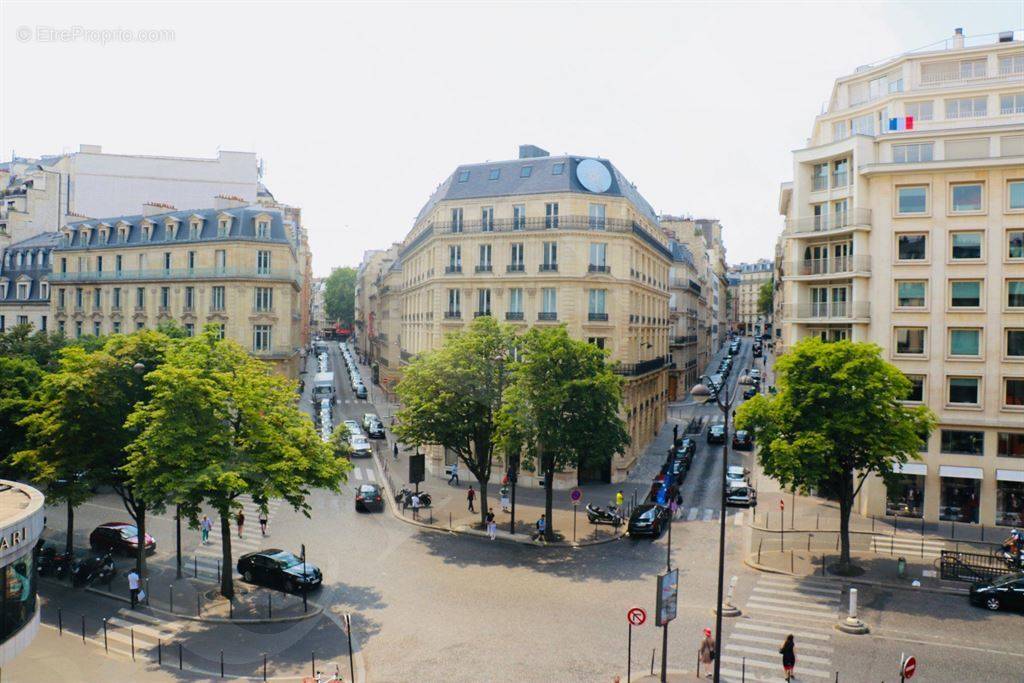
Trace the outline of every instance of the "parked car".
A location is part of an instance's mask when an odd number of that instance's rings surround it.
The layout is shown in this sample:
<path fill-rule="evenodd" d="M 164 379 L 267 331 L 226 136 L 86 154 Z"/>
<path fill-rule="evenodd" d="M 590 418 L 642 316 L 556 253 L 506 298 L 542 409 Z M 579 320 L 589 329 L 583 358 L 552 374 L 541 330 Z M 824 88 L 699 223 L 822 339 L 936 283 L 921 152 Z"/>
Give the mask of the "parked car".
<path fill-rule="evenodd" d="M 689 469 L 693 458 L 684 455 L 683 457 L 676 457 L 672 460 L 669 471 L 673 477 L 673 481 L 680 485 Z"/>
<path fill-rule="evenodd" d="M 681 452 L 692 458 L 695 454 L 696 450 L 696 443 L 691 437 L 684 437 L 681 441 L 680 445 L 676 450 L 677 458 Z"/>
<path fill-rule="evenodd" d="M 753 379 L 759 382 L 761 379 L 761 373 L 760 369 L 756 368 L 752 368 L 750 371 L 749 376 Z"/>
<path fill-rule="evenodd" d="M 366 436 L 359 434 L 350 437 L 349 441 L 353 456 L 364 457 L 370 457 L 372 452 L 370 443 Z"/>
<path fill-rule="evenodd" d="M 757 503 L 757 496 L 756 491 L 747 481 L 731 481 L 728 485 L 726 500 L 727 506 L 742 507 L 756 507 Z"/>
<path fill-rule="evenodd" d="M 757 395 L 758 391 L 758 387 L 751 385 L 744 390 L 743 395 L 743 399 L 748 399 L 752 398 Z"/>
<path fill-rule="evenodd" d="M 366 399 L 368 394 L 366 386 L 360 381 L 354 388 L 356 397 L 359 399 Z"/>
<path fill-rule="evenodd" d="M 732 441 L 732 445 L 735 450 L 752 450 L 753 446 L 753 437 L 747 430 L 739 430 L 735 432 Z"/>
<path fill-rule="evenodd" d="M 725 444 L 725 426 L 722 424 L 714 424 L 709 428 L 707 436 L 707 443 L 712 444 Z"/>
<path fill-rule="evenodd" d="M 970 587 L 969 600 L 971 604 L 985 607 L 990 610 L 1010 609 L 1024 611 L 1024 573 L 1006 575 L 995 579 L 975 583 Z"/>
<path fill-rule="evenodd" d="M 753 344 L 752 353 L 753 358 L 763 357 L 763 352 L 762 345 L 759 343 Z"/>
<path fill-rule="evenodd" d="M 381 421 L 375 420 L 370 423 L 367 429 L 368 436 L 372 439 L 384 439 L 386 436 L 384 425 Z"/>
<path fill-rule="evenodd" d="M 735 465 L 727 467 L 727 475 L 726 473 L 727 482 L 741 482 L 746 481 L 749 473 L 744 467 Z"/>
<path fill-rule="evenodd" d="M 355 510 L 368 512 L 374 509 L 382 511 L 384 507 L 382 495 L 380 488 L 373 484 L 362 484 L 356 489 L 355 506 Z"/>
<path fill-rule="evenodd" d="M 348 431 L 350 437 L 352 436 L 363 435 L 363 432 L 359 423 L 355 420 L 350 419 L 344 421 L 343 424 Z"/>
<path fill-rule="evenodd" d="M 96 552 L 109 551 L 113 553 L 122 553 L 127 556 L 134 556 L 137 552 L 139 540 L 138 535 L 138 528 L 131 522 L 109 522 L 98 526 L 91 533 L 89 537 L 90 547 Z M 145 537 L 146 554 L 152 554 L 156 547 L 155 539 L 147 533 Z"/>
<path fill-rule="evenodd" d="M 659 537 L 665 527 L 671 521 L 671 512 L 668 507 L 652 503 L 643 503 L 634 510 L 629 519 L 627 530 L 631 537 L 645 536 Z"/>
<path fill-rule="evenodd" d="M 364 413 L 362 419 L 362 425 L 364 429 L 369 430 L 370 424 L 373 422 L 380 422 L 380 418 L 376 414 L 372 413 Z"/>
<path fill-rule="evenodd" d="M 313 565 L 306 563 L 292 553 L 278 549 L 269 549 L 242 555 L 237 562 L 237 569 L 245 581 L 262 585 L 279 587 L 288 592 L 307 591 L 322 584 L 322 575 L 320 569 Z"/>

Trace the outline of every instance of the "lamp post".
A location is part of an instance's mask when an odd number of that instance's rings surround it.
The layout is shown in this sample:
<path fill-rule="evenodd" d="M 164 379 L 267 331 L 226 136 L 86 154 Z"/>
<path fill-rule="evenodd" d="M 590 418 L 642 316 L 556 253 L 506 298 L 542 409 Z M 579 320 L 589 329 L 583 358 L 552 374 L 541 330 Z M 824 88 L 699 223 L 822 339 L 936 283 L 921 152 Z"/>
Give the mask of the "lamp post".
<path fill-rule="evenodd" d="M 721 643 L 724 582 L 724 556 L 726 525 L 726 495 L 728 460 L 729 428 L 729 415 L 735 396 L 730 398 L 727 379 L 720 386 L 707 375 L 702 375 L 701 380 L 691 391 L 691 395 L 700 403 L 705 403 L 713 397 L 705 381 L 714 389 L 714 401 L 724 415 L 724 437 L 722 458 L 721 481 L 719 552 L 715 639 L 716 645 L 716 654 L 714 661 L 713 682 L 718 683 L 720 679 Z M 748 375 L 742 375 L 737 384 L 748 385 L 752 381 Z"/>

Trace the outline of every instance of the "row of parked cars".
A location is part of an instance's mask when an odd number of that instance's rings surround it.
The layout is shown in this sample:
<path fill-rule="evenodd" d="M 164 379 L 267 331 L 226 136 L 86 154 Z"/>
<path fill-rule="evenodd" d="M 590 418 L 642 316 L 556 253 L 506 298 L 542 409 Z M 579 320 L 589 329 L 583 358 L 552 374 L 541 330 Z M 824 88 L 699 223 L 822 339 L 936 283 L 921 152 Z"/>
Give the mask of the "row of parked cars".
<path fill-rule="evenodd" d="M 631 537 L 648 536 L 658 538 L 671 521 L 673 500 L 677 505 L 682 501 L 679 491 L 694 460 L 696 452 L 696 443 L 692 438 L 684 437 L 669 452 L 644 501 L 630 515 L 627 530 Z"/>
<path fill-rule="evenodd" d="M 348 345 L 344 342 L 339 342 L 339 347 L 347 367 L 350 379 L 350 386 L 357 398 L 365 400 L 368 396 L 368 392 L 352 353 Z"/>

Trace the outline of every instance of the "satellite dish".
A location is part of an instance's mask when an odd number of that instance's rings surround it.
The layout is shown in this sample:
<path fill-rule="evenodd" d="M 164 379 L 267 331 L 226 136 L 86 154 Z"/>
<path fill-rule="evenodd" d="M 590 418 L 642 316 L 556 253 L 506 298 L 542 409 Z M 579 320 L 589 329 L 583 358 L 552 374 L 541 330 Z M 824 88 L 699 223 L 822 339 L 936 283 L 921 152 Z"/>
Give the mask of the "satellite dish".
<path fill-rule="evenodd" d="M 607 167 L 602 163 L 594 159 L 584 159 L 578 163 L 576 170 L 577 180 L 589 191 L 595 193 L 602 193 L 608 190 L 611 186 L 612 177 Z"/>

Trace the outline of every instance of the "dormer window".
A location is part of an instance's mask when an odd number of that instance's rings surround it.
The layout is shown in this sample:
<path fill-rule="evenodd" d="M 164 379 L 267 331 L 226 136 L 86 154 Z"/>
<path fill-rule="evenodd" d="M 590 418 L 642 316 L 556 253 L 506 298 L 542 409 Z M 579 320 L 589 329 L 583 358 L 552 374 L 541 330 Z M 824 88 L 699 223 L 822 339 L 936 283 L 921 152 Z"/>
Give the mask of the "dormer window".
<path fill-rule="evenodd" d="M 4 266 L 5 270 L 10 268 L 11 258 L 11 254 L 7 252 L 4 256 Z"/>
<path fill-rule="evenodd" d="M 230 225 L 229 219 L 225 218 L 220 218 L 218 222 L 218 237 L 227 237 L 229 233 Z"/>
<path fill-rule="evenodd" d="M 117 224 L 117 243 L 126 243 L 128 240 L 128 236 L 130 229 L 130 224 L 124 221 L 122 221 Z"/>
<path fill-rule="evenodd" d="M 44 300 L 49 300 L 49 284 L 45 281 L 41 281 L 39 287 L 40 285 L 40 298 Z"/>
<path fill-rule="evenodd" d="M 189 240 L 197 240 L 200 238 L 201 228 L 201 222 L 194 220 L 190 222 L 189 233 Z"/>
<path fill-rule="evenodd" d="M 171 241 L 176 239 L 179 222 L 172 219 L 168 219 L 170 220 L 165 221 L 165 241 Z"/>
<path fill-rule="evenodd" d="M 143 234 L 145 241 L 149 242 L 153 240 L 154 224 L 151 222 L 146 221 L 142 225 Z"/>
<path fill-rule="evenodd" d="M 19 282 L 17 285 L 17 300 L 27 300 L 29 297 L 30 283 L 26 282 Z"/>
<path fill-rule="evenodd" d="M 17 252 L 16 257 L 16 268 L 20 269 L 21 268 L 23 267 L 23 252 Z"/>
<path fill-rule="evenodd" d="M 8 290 L 8 281 L 5 279 L 0 279 L 0 300 L 4 300 L 7 298 Z"/>
<path fill-rule="evenodd" d="M 99 232 L 99 241 L 104 244 L 108 243 L 109 231 L 105 228 L 101 228 Z"/>
<path fill-rule="evenodd" d="M 256 233 L 258 239 L 267 239 L 269 236 L 269 220 L 261 219 L 257 221 L 257 228 Z"/>

